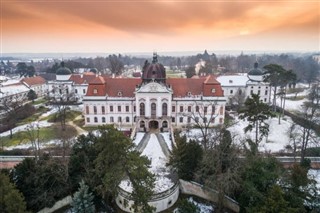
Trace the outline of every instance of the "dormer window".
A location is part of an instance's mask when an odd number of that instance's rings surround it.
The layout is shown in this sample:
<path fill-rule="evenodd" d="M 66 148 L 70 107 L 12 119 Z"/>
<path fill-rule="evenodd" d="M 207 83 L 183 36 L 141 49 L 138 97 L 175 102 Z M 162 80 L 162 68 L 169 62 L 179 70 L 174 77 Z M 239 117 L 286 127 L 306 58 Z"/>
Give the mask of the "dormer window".
<path fill-rule="evenodd" d="M 216 89 L 214 88 L 212 88 L 211 92 L 214 93 L 216 92 Z"/>
<path fill-rule="evenodd" d="M 122 96 L 122 92 L 120 90 L 118 93 L 119 98 L 120 97 Z"/>
<path fill-rule="evenodd" d="M 190 91 L 186 94 L 189 96 L 191 96 L 192 95 Z"/>
<path fill-rule="evenodd" d="M 98 92 L 98 90 L 97 89 L 93 89 L 93 94 L 97 94 Z"/>

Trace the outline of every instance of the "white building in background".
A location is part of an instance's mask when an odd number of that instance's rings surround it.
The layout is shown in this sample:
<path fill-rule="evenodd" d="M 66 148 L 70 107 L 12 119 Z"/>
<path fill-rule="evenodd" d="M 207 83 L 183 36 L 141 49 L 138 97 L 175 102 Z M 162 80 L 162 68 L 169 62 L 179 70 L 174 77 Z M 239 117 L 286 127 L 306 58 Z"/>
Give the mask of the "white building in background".
<path fill-rule="evenodd" d="M 37 95 L 37 97 L 42 97 L 46 95 L 47 93 L 48 88 L 45 79 L 39 76 L 35 76 L 33 77 L 23 78 L 20 82 L 25 85 L 25 86 L 29 88 L 29 90 L 33 90 Z"/>
<path fill-rule="evenodd" d="M 245 74 L 223 75 L 216 78 L 221 84 L 224 94 L 228 101 L 227 105 L 228 104 L 230 105 L 234 104 L 235 99 L 241 98 L 245 99 L 253 94 L 259 94 L 261 102 L 268 103 L 270 102 L 270 88 L 269 83 L 263 82 L 263 71 L 258 68 L 258 63 L 256 62 L 253 69 L 249 71 L 249 74 Z"/>
<path fill-rule="evenodd" d="M 210 126 L 216 126 L 224 123 L 224 114 L 226 101 L 220 83 L 216 80 L 214 76 L 208 76 L 204 78 L 193 79 L 177 78 L 166 79 L 165 69 L 162 64 L 158 63 L 156 54 L 154 55 L 152 63 L 147 62 L 144 66 L 141 79 L 129 78 L 109 78 L 98 76 L 89 83 L 87 94 L 83 98 L 84 107 L 85 125 L 87 126 L 107 124 L 113 124 L 121 128 L 135 128 L 139 131 L 147 131 L 152 128 L 155 129 L 159 128 L 164 131 L 168 131 L 170 127 L 179 128 L 198 123 L 210 122 Z"/>
<path fill-rule="evenodd" d="M 48 96 L 57 100 L 65 99 L 65 101 L 69 100 L 70 101 L 82 102 L 83 97 L 87 92 L 88 85 L 90 81 L 94 79 L 97 75 L 95 73 L 91 72 L 86 72 L 79 74 L 72 74 L 71 70 L 68 68 L 64 66 L 64 62 L 61 62 L 61 66 L 56 72 L 56 80 L 50 81 L 47 82 L 48 89 L 47 92 Z"/>

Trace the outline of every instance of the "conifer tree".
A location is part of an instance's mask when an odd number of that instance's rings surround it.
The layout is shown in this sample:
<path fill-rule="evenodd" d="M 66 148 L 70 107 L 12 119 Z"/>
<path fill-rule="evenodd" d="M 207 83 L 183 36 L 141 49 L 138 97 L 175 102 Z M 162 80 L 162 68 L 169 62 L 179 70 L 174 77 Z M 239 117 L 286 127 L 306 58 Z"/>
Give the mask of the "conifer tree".
<path fill-rule="evenodd" d="M 72 205 L 71 203 L 72 207 L 73 205 L 72 212 L 77 213 L 94 213 L 95 211 L 95 207 L 93 201 L 94 197 L 92 193 L 90 191 L 89 193 L 89 188 L 85 183 L 83 180 L 80 182 L 80 186 L 78 190 L 74 195 Z"/>
<path fill-rule="evenodd" d="M 242 114 L 238 117 L 241 119 L 246 119 L 249 123 L 249 125 L 245 127 L 244 131 L 246 132 L 250 131 L 251 132 L 254 128 L 255 130 L 255 142 L 256 146 L 261 141 L 263 137 L 268 135 L 269 131 L 269 126 L 265 121 L 271 117 L 274 117 L 274 115 L 270 109 L 268 105 L 260 101 L 260 97 L 256 94 L 252 94 L 252 97 L 247 99 L 245 102 L 245 108 L 246 109 L 242 110 Z"/>

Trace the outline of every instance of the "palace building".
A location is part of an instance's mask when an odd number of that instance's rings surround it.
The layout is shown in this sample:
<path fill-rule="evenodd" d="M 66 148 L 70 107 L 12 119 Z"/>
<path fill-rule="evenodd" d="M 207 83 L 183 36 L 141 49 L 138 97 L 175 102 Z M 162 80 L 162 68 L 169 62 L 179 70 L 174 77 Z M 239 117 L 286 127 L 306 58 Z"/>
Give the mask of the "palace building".
<path fill-rule="evenodd" d="M 93 126 L 105 124 L 114 124 L 119 128 L 124 130 L 133 128 L 137 131 L 148 131 L 151 129 L 159 129 L 162 131 L 168 131 L 172 128 L 179 128 L 196 125 L 206 124 L 210 126 L 216 126 L 224 123 L 225 107 L 226 102 L 221 85 L 213 75 L 200 78 L 166 78 L 166 74 L 164 66 L 158 62 L 156 53 L 154 54 L 152 62 L 146 61 L 143 67 L 141 78 L 114 78 L 98 76 L 90 81 L 86 94 L 83 98 L 85 122 L 85 126 Z"/>

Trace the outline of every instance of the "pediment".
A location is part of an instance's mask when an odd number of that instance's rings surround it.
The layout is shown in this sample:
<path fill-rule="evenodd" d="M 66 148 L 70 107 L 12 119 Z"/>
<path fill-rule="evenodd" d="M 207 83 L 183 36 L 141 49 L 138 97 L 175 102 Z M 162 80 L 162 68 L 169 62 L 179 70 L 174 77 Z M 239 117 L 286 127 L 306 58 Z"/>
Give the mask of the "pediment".
<path fill-rule="evenodd" d="M 145 84 L 140 87 L 137 91 L 139 93 L 166 93 L 171 92 L 171 89 L 166 86 L 162 84 L 160 84 L 156 82 L 152 82 Z"/>

